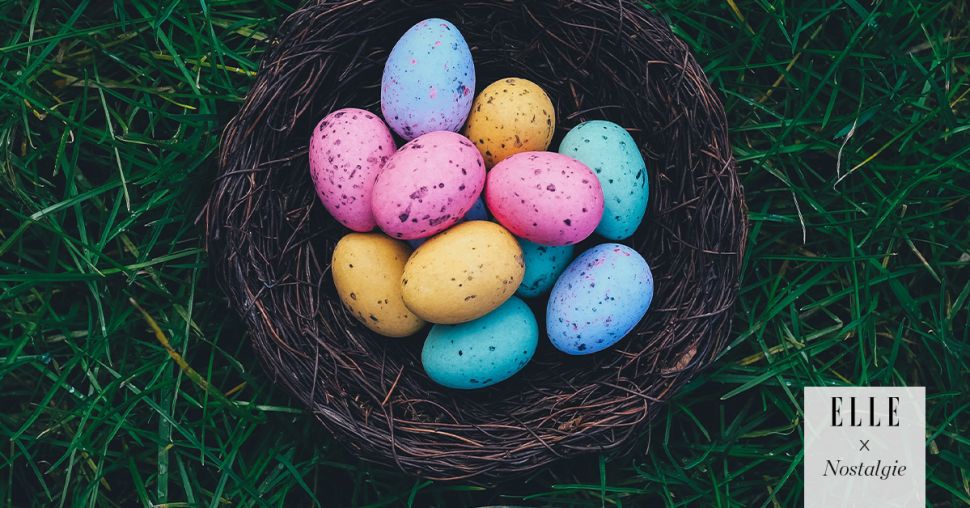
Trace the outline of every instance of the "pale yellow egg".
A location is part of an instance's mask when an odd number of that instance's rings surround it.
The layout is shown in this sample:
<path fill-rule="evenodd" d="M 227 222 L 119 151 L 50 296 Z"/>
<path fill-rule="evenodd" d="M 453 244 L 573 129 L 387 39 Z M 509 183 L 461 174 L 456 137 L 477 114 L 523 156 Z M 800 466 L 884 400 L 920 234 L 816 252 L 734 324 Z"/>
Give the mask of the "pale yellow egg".
<path fill-rule="evenodd" d="M 412 255 L 404 269 L 402 280 L 404 304 L 414 313 L 429 322 L 444 324 L 456 324 L 479 318 L 500 306 L 516 292 L 524 276 L 524 262 L 521 248 L 515 238 L 500 225 L 485 221 L 471 221 L 460 224 L 433 237 L 418 248 Z"/>
<path fill-rule="evenodd" d="M 424 326 L 425 322 L 413 313 L 403 303 L 400 280 L 411 251 L 406 243 L 392 239 L 380 233 L 352 233 L 343 237 L 334 248 L 331 265 L 332 277 L 340 299 L 354 316 L 369 329 L 381 335 L 392 337 L 402 337 L 414 334 Z"/>

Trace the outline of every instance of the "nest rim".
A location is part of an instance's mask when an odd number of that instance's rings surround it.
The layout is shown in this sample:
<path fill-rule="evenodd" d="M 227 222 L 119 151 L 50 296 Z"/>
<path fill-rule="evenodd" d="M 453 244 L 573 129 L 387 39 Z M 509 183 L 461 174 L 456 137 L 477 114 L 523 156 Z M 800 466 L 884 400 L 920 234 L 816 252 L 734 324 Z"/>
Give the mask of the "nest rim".
<path fill-rule="evenodd" d="M 399 2 L 380 0 L 317 0 L 289 14 L 262 60 L 254 86 L 222 135 L 218 176 L 205 209 L 206 249 L 230 308 L 243 318 L 264 369 L 303 403 L 320 423 L 366 460 L 387 464 L 424 478 L 488 484 L 539 469 L 557 460 L 598 452 L 623 453 L 668 398 L 719 355 L 727 341 L 748 231 L 746 206 L 730 144 L 723 106 L 690 51 L 661 17 L 635 2 L 602 0 L 531 3 L 496 0 L 469 3 Z M 313 125 L 331 110 L 355 106 L 379 115 L 379 85 L 383 62 L 397 38 L 416 21 L 431 17 L 447 18 L 460 28 L 474 54 L 479 89 L 502 77 L 521 76 L 540 84 L 554 100 L 558 124 L 552 150 L 568 129 L 584 120 L 609 119 L 629 129 L 647 160 L 650 194 L 648 214 L 635 235 L 624 242 L 648 259 L 656 281 L 653 305 L 637 328 L 615 346 L 594 355 L 570 357 L 554 350 L 544 334 L 542 309 L 534 305 L 540 325 L 540 347 L 529 366 L 509 380 L 475 392 L 450 391 L 431 382 L 420 365 L 420 338 L 390 339 L 371 333 L 343 308 L 330 279 L 328 267 L 333 246 L 348 231 L 327 215 L 315 196 L 307 167 L 306 146 Z M 576 255 L 606 239 L 592 239 L 577 246 Z"/>

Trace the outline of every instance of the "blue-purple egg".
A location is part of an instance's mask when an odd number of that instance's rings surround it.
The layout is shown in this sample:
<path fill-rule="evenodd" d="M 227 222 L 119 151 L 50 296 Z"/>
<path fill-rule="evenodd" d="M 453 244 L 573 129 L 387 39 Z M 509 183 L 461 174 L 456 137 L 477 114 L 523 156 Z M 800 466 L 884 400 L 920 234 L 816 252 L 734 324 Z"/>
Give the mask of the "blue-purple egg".
<path fill-rule="evenodd" d="M 422 21 L 411 27 L 397 42 L 389 54 L 382 76 L 381 107 L 386 122 L 397 134 L 408 140 L 433 131 L 458 131 L 466 121 L 475 93 L 475 69 L 470 49 L 456 26 L 444 19 L 432 18 Z"/>
<path fill-rule="evenodd" d="M 648 264 L 639 253 L 629 247 L 614 243 L 596 245 L 577 257 L 566 269 L 553 287 L 547 306 L 546 324 L 548 337 L 556 348 L 570 355 L 581 355 L 594 353 L 610 347 L 629 334 L 644 316 L 651 304 L 654 286 L 652 273 Z"/>

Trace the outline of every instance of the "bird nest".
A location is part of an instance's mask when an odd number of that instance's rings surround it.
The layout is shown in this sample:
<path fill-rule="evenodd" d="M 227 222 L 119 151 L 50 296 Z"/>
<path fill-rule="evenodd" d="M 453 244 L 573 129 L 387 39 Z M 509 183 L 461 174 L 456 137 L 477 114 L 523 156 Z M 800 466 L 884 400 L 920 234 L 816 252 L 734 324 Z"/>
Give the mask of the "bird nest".
<path fill-rule="evenodd" d="M 328 430 L 362 457 L 431 479 L 463 479 L 485 483 L 536 469 L 563 458 L 605 451 L 625 451 L 674 393 L 721 352 L 729 334 L 747 231 L 746 208 L 729 142 L 723 106 L 691 52 L 662 19 L 637 2 L 599 0 L 544 2 L 494 1 L 462 2 L 354 0 L 313 2 L 286 17 L 263 60 L 251 92 L 224 132 L 217 177 L 205 214 L 210 261 L 231 307 L 246 323 L 254 347 L 271 377 L 289 389 Z M 352 106 L 378 112 L 383 65 L 396 40 L 414 23 L 429 16 L 448 19 L 460 28 L 474 55 L 478 84 L 510 76 L 524 77 L 541 85 L 554 101 L 559 122 L 554 147 L 568 129 L 587 119 L 606 119 L 630 129 L 648 165 L 651 193 L 648 213 L 635 235 L 624 242 L 639 251 L 650 263 L 657 284 L 652 308 L 630 335 L 607 351 L 588 356 L 568 357 L 542 340 L 533 361 L 511 380 L 474 392 L 448 390 L 430 381 L 420 364 L 421 338 L 389 339 L 370 332 L 340 304 L 328 268 L 334 244 L 348 231 L 327 214 L 316 198 L 308 169 L 307 145 L 313 125 L 332 110 Z"/>

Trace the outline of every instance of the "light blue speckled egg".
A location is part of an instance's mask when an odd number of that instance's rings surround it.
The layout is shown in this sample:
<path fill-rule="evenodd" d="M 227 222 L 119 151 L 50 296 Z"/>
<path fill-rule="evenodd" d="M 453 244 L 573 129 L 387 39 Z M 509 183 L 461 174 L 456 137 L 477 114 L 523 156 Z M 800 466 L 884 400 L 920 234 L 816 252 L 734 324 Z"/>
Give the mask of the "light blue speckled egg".
<path fill-rule="evenodd" d="M 595 353 L 611 346 L 628 334 L 644 316 L 652 301 L 654 285 L 650 268 L 641 255 L 629 247 L 615 243 L 599 244 L 581 254 L 566 269 L 553 287 L 547 306 L 547 333 L 554 346 L 567 354 L 578 355 Z"/>
<path fill-rule="evenodd" d="M 458 29 L 451 23 L 443 19 L 431 18 L 420 22 L 409 29 L 397 42 L 390 52 L 383 71 L 381 95 L 381 108 L 386 122 L 397 134 L 408 140 L 433 131 L 457 131 L 465 123 L 475 94 L 475 70 L 470 49 Z"/>
<path fill-rule="evenodd" d="M 488 220 L 488 214 L 486 206 L 483 199 L 479 196 L 468 211 L 456 224 L 456 225 L 466 221 L 484 220 Z M 419 238 L 421 239 L 408 240 L 407 243 L 414 249 L 423 244 L 429 238 Z"/>
<path fill-rule="evenodd" d="M 524 239 L 517 239 L 522 249 L 525 265 L 525 271 L 522 283 L 517 291 L 518 295 L 529 298 L 536 297 L 548 291 L 571 260 L 574 250 L 574 245 L 556 246 L 546 246 L 534 243 Z"/>
<path fill-rule="evenodd" d="M 532 310 L 519 298 L 511 297 L 507 302 L 485 316 L 472 321 L 455 325 L 434 324 L 423 346 L 421 359 L 425 371 L 432 380 L 446 387 L 460 389 L 474 389 L 486 387 L 509 378 L 522 369 L 530 360 L 535 352 L 538 341 L 538 326 Z"/>
<path fill-rule="evenodd" d="M 621 240 L 630 237 L 640 225 L 647 208 L 649 192 L 645 162 L 632 136 L 620 126 L 608 121 L 594 120 L 580 124 L 569 131 L 560 144 L 559 153 L 572 157 L 587 165 L 597 174 L 603 191 L 605 207 L 602 218 L 595 232 L 610 240 Z"/>

